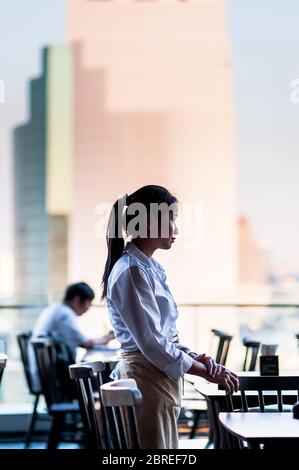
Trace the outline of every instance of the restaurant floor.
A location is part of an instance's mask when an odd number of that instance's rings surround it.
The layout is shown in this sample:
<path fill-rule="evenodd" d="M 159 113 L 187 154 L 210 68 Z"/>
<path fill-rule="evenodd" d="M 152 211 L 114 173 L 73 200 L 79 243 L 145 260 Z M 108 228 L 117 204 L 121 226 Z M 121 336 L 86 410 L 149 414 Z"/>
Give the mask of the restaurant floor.
<path fill-rule="evenodd" d="M 9 442 L 0 442 L 0 450 L 3 449 L 22 449 L 25 447 L 24 446 L 23 442 L 19 441 L 11 441 Z M 59 446 L 60 449 L 76 449 L 80 448 L 78 444 L 74 443 L 61 443 Z M 36 441 L 38 442 L 32 442 L 30 449 L 45 449 L 46 447 L 46 443 L 44 442 L 40 442 Z M 196 438 L 197 443 L 196 448 L 198 443 L 198 449 L 204 449 L 207 443 L 207 439 L 205 438 Z"/>
<path fill-rule="evenodd" d="M 5 443 L 0 443 L 0 450 L 3 449 L 24 449 L 24 444 L 21 442 L 7 442 Z M 60 450 L 61 449 L 78 449 L 79 445 L 78 444 L 70 443 L 63 443 L 59 445 Z M 45 449 L 46 447 L 46 443 L 44 442 L 32 442 L 30 449 Z"/>

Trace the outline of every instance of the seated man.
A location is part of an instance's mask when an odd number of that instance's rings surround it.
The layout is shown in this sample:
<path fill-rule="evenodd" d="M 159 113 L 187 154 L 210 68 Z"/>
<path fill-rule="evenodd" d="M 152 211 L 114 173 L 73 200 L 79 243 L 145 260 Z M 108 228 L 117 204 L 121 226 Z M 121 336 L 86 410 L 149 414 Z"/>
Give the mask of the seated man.
<path fill-rule="evenodd" d="M 81 316 L 88 311 L 94 298 L 94 292 L 86 283 L 80 282 L 69 286 L 66 290 L 63 302 L 54 303 L 45 308 L 41 313 L 38 319 L 32 335 L 32 339 L 52 335 L 59 338 L 59 340 L 67 345 L 75 360 L 77 347 L 81 347 L 86 349 L 90 349 L 100 345 L 106 345 L 110 340 L 114 339 L 114 333 L 111 331 L 105 336 L 98 338 L 88 338 L 81 332 L 77 320 L 77 316 Z M 39 388 L 38 371 L 33 349 L 29 348 L 29 354 L 30 370 L 35 390 Z"/>

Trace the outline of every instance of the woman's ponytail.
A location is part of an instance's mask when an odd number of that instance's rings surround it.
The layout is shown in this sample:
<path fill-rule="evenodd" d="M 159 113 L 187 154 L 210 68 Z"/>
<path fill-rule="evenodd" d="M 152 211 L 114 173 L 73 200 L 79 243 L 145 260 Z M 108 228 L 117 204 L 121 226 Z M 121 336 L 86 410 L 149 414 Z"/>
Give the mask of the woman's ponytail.
<path fill-rule="evenodd" d="M 127 194 L 116 201 L 113 206 L 110 214 L 106 234 L 106 238 L 108 253 L 101 284 L 103 288 L 102 291 L 101 300 L 105 299 L 107 295 L 107 288 L 109 275 L 118 259 L 120 258 L 124 250 L 125 243 L 123 236 L 123 214 L 124 208 L 127 203 Z"/>

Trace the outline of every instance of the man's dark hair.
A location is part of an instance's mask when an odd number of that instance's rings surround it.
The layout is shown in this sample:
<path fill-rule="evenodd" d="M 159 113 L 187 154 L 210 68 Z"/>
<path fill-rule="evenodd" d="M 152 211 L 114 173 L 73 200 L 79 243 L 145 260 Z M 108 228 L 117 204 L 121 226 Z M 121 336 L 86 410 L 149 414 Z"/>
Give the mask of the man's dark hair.
<path fill-rule="evenodd" d="M 90 286 L 84 282 L 79 282 L 81 283 L 76 283 L 71 285 L 67 287 L 66 292 L 65 290 L 64 302 L 71 301 L 75 296 L 79 296 L 80 300 L 83 302 L 87 300 L 93 301 L 91 300 L 93 300 L 95 296 L 94 292 Z"/>

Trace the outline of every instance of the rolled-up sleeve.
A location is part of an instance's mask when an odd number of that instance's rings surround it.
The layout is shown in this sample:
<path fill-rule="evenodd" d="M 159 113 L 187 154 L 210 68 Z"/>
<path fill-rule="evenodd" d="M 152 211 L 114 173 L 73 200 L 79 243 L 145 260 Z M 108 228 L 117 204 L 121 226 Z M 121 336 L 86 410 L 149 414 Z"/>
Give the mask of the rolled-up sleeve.
<path fill-rule="evenodd" d="M 193 363 L 193 359 L 184 352 L 178 348 L 164 335 L 160 332 L 160 314 L 151 282 L 146 270 L 136 266 L 131 266 L 122 273 L 114 284 L 111 290 L 111 298 L 119 314 L 133 338 L 138 348 L 146 358 L 155 366 L 169 376 L 176 379 L 184 375 L 191 367 Z"/>

